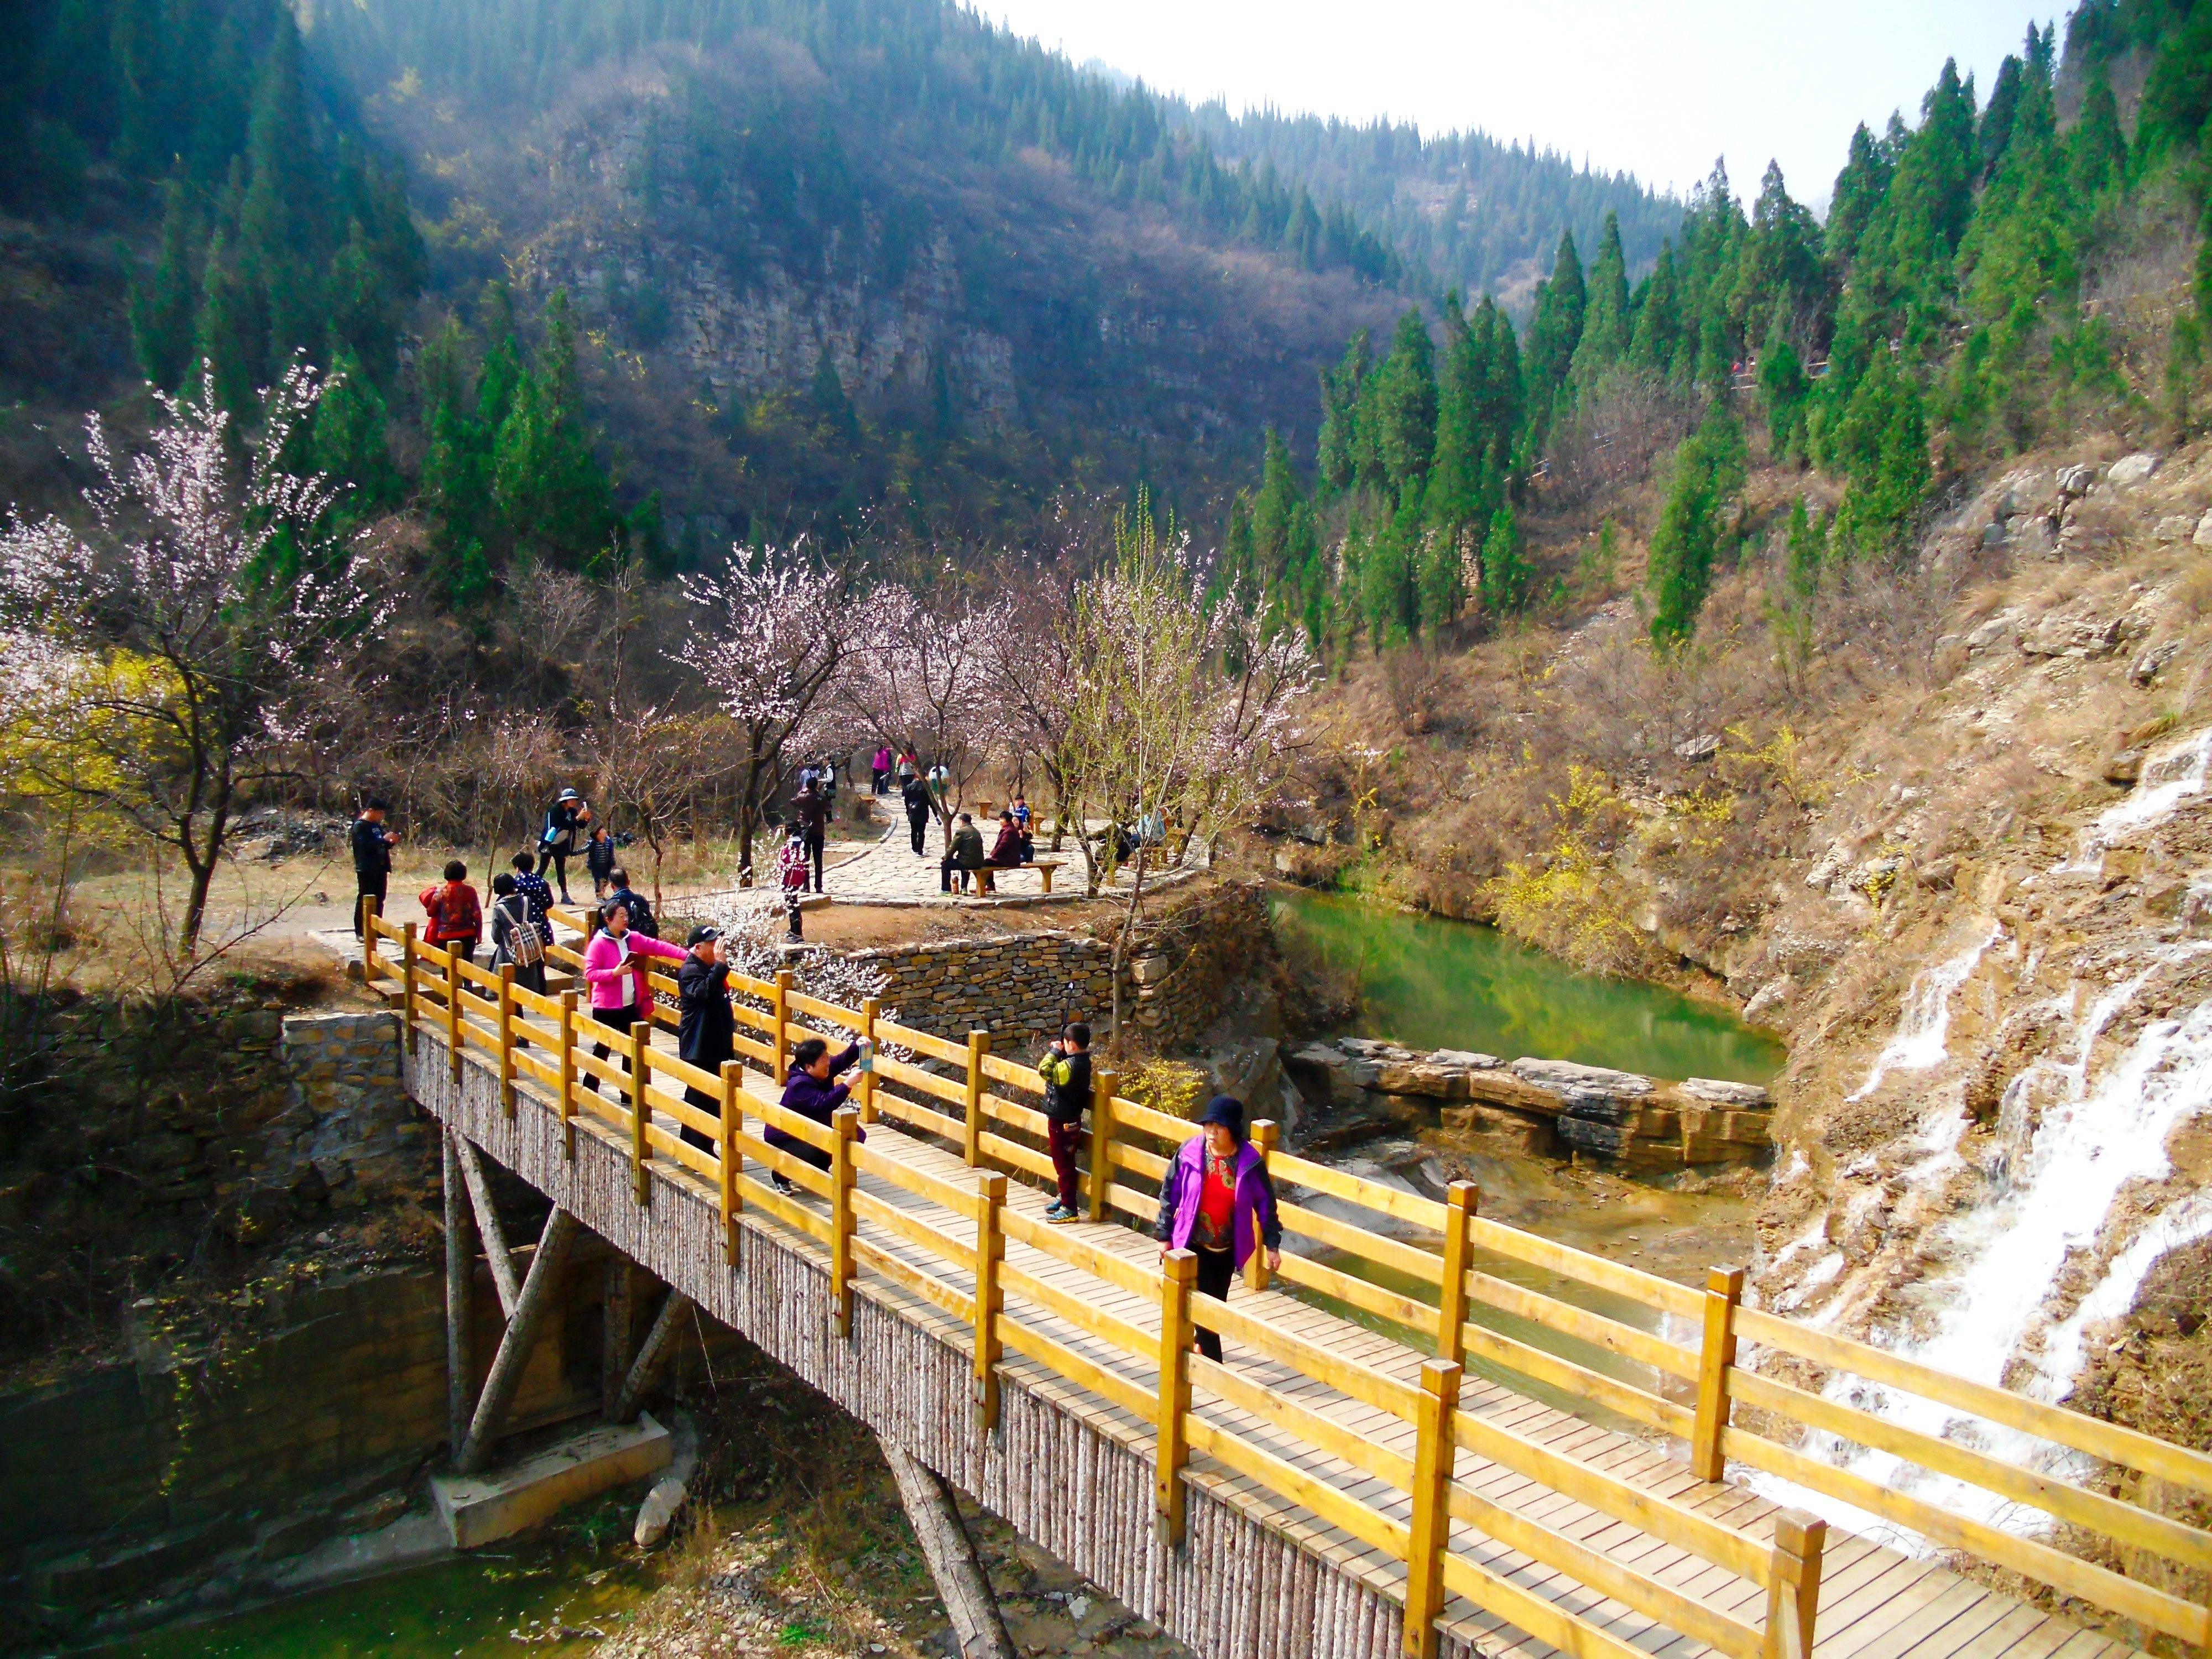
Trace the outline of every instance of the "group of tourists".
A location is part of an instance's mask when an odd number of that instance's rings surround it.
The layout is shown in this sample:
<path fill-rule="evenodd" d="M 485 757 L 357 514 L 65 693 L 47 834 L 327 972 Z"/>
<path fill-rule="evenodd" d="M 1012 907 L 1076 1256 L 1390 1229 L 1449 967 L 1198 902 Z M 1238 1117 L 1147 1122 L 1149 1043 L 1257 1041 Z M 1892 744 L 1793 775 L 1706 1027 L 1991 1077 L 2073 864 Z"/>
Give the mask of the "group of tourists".
<path fill-rule="evenodd" d="M 1017 867 L 1034 861 L 1035 849 L 1030 810 L 1024 797 L 1018 795 L 1011 805 L 1000 813 L 996 836 L 988 853 L 971 813 L 961 812 L 940 866 L 940 890 L 989 894 L 995 891 L 993 871 Z"/>

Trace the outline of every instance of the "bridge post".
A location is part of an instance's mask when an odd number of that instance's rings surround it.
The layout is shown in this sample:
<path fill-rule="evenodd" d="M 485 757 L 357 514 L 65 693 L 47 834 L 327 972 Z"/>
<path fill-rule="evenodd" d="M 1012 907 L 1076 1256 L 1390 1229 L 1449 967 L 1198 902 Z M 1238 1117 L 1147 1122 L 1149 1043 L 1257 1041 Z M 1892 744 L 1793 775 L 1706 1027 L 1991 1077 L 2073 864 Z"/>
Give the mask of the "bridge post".
<path fill-rule="evenodd" d="M 1768 1583 L 1768 1595 L 1763 1659 L 1807 1659 L 1814 1648 L 1826 1526 L 1826 1522 L 1802 1510 L 1788 1510 L 1776 1515 Z"/>
<path fill-rule="evenodd" d="M 462 1031 L 460 944 L 456 940 L 445 946 L 446 967 L 444 987 L 446 1000 L 446 1023 L 452 1076 L 457 1092 L 464 1073 L 465 1061 Z"/>
<path fill-rule="evenodd" d="M 1730 1413 L 1728 1375 L 1736 1358 L 1735 1319 L 1745 1275 L 1742 1268 L 1710 1268 L 1705 1304 L 1696 1413 L 1690 1451 L 1691 1468 L 1699 1480 L 1712 1483 L 1723 1479 L 1725 1460 L 1722 1440 Z"/>
<path fill-rule="evenodd" d="M 999 1414 L 999 1385 L 997 1366 L 1004 1355 L 998 1332 L 998 1314 L 1003 1300 L 1000 1285 L 1000 1268 L 1005 1252 L 1002 1217 L 1008 1178 L 1002 1171 L 981 1171 L 976 1177 L 975 1210 L 976 1237 L 974 1280 L 974 1398 L 979 1430 L 987 1435 L 996 1429 Z"/>
<path fill-rule="evenodd" d="M 780 1090 L 787 1081 L 788 1042 L 787 1038 L 788 1000 L 793 987 L 793 976 L 789 969 L 778 969 L 774 976 L 774 989 L 771 996 L 773 1024 L 772 1037 L 773 1060 L 771 1075 L 775 1085 Z"/>
<path fill-rule="evenodd" d="M 1479 1188 L 1471 1181 L 1455 1181 L 1448 1187 L 1437 1334 L 1437 1358 L 1462 1365 L 1465 1358 L 1465 1324 L 1468 1301 L 1466 1282 L 1471 1240 L 1471 1224 L 1479 1208 Z"/>
<path fill-rule="evenodd" d="M 720 1206 L 726 1240 L 726 1265 L 734 1268 L 739 1264 L 738 1217 L 743 1204 L 738 1182 L 743 1163 L 737 1139 L 741 1124 L 743 1062 L 732 1059 L 720 1066 L 720 1115 L 718 1141 Z"/>
<path fill-rule="evenodd" d="M 473 1474 L 481 1468 L 509 1412 L 545 1313 L 556 1298 L 552 1287 L 558 1276 L 578 1225 L 573 1214 L 557 1206 L 552 1209 L 535 1249 L 519 1303 L 499 1346 L 455 1462 L 459 1474 Z"/>
<path fill-rule="evenodd" d="M 373 989 L 375 982 L 378 952 L 375 923 L 380 913 L 378 902 L 374 894 L 362 894 L 359 902 L 359 930 L 362 939 L 362 981 L 365 989 Z"/>
<path fill-rule="evenodd" d="M 982 1098 L 984 1079 L 983 1058 L 989 1053 L 991 1040 L 988 1031 L 971 1029 L 967 1038 L 965 1117 L 963 1144 L 963 1161 L 971 1168 L 980 1167 L 982 1155 L 981 1142 L 984 1128 Z"/>
<path fill-rule="evenodd" d="M 1103 1222 L 1107 1218 L 1112 1176 L 1111 1151 L 1115 1134 L 1115 1098 L 1119 1079 L 1112 1070 L 1094 1073 L 1091 1139 L 1091 1167 L 1087 1200 L 1087 1218 L 1093 1222 Z"/>
<path fill-rule="evenodd" d="M 470 1205 L 463 1192 L 463 1180 L 453 1129 L 446 1128 L 442 1136 L 442 1177 L 445 1241 L 447 1395 L 450 1459 L 458 1460 L 468 1428 L 473 1371 L 471 1340 L 472 1252 L 470 1244 Z"/>
<path fill-rule="evenodd" d="M 1170 1549 L 1180 1548 L 1184 1534 L 1185 1497 L 1181 1474 L 1188 1462 L 1187 1420 L 1190 1399 L 1189 1354 L 1193 1334 L 1191 1298 L 1197 1263 L 1195 1254 L 1188 1249 L 1170 1250 L 1162 1260 L 1162 1302 L 1156 1449 L 1156 1525 L 1160 1543 Z"/>
<path fill-rule="evenodd" d="M 647 1135 L 652 1114 L 647 1096 L 647 1057 L 649 1042 L 649 1017 L 640 1017 L 628 1031 L 629 1089 L 631 1119 L 631 1152 L 636 1204 L 650 1206 L 651 1192 L 647 1160 L 650 1157 Z"/>
<path fill-rule="evenodd" d="M 417 923 L 404 923 L 402 939 L 403 1022 L 405 1027 L 408 1053 L 411 1058 L 418 1053 L 418 1017 Z"/>
<path fill-rule="evenodd" d="M 516 1004 L 514 991 L 514 965 L 511 963 L 501 963 L 498 1003 L 499 1076 L 503 1115 L 512 1121 L 517 1111 L 514 1021 Z"/>
<path fill-rule="evenodd" d="M 573 1162 L 575 1155 L 576 1064 L 575 1037 L 577 994 L 572 990 L 561 993 L 560 1002 L 558 1053 L 560 1077 L 558 1109 L 562 1132 L 564 1161 Z"/>
<path fill-rule="evenodd" d="M 1274 1121 L 1263 1119 L 1252 1122 L 1249 1132 L 1250 1142 L 1260 1155 L 1262 1169 L 1267 1166 L 1279 1139 L 1279 1126 Z M 1254 1250 L 1245 1264 L 1248 1287 L 1255 1292 L 1267 1290 L 1270 1281 L 1265 1251 L 1255 1239 Z"/>
<path fill-rule="evenodd" d="M 876 1098 L 876 1075 L 872 1068 L 860 1074 L 859 1084 L 860 1121 L 864 1124 L 874 1123 L 878 1118 Z M 878 999 L 870 998 L 862 1000 L 860 1038 L 867 1045 L 872 1060 L 875 1044 L 875 1030 L 880 1006 Z"/>
<path fill-rule="evenodd" d="M 1436 1659 L 1440 1648 L 1437 1623 L 1443 1601 L 1443 1565 L 1449 1538 L 1450 1520 L 1449 1499 L 1456 1451 L 1453 1425 L 1462 1376 L 1459 1363 L 1431 1358 L 1423 1363 L 1417 1407 L 1417 1443 L 1402 1649 L 1408 1659 Z"/>
<path fill-rule="evenodd" d="M 830 1168 L 832 1220 L 831 1264 L 834 1328 L 838 1338 L 849 1340 L 852 1332 L 854 1216 L 852 1200 L 854 1184 L 853 1151 L 859 1127 L 859 1110 L 848 1105 L 835 1111 L 831 1125 L 834 1133 Z"/>

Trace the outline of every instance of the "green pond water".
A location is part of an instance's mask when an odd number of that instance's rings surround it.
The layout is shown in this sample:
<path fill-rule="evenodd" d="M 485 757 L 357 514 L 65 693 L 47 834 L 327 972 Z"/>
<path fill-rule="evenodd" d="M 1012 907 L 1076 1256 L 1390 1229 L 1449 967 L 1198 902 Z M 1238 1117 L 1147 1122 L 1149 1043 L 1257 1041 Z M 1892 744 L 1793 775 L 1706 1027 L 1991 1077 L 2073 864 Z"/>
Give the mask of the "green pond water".
<path fill-rule="evenodd" d="M 1511 1058 L 1530 1055 L 1619 1068 L 1668 1079 L 1698 1077 L 1764 1084 L 1781 1071 L 1784 1048 L 1728 1013 L 1655 985 L 1581 973 L 1487 927 L 1394 911 L 1340 896 L 1292 891 L 1275 900 L 1278 928 L 1356 981 L 1360 1010 L 1349 1034 L 1385 1038 L 1417 1048 L 1458 1048 Z"/>
<path fill-rule="evenodd" d="M 104 1659 L 489 1659 L 489 1655 L 589 1653 L 605 1636 L 616 1635 L 657 1579 L 657 1563 L 641 1560 L 627 1541 L 637 1494 L 629 1492 L 511 1544 L 313 1593 L 219 1620 L 179 1625 L 95 1650 Z"/>

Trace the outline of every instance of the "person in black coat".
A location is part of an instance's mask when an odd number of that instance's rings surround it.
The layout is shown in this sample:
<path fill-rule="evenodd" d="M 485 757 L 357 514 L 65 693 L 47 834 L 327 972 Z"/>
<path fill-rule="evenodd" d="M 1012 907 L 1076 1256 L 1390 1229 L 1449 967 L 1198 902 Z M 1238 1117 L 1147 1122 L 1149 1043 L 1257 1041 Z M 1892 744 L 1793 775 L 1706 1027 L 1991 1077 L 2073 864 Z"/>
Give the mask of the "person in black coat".
<path fill-rule="evenodd" d="M 925 778 L 917 773 L 904 779 L 901 786 L 902 801 L 909 823 L 912 848 L 915 855 L 925 855 L 925 834 L 933 810 L 933 799 Z"/>
<path fill-rule="evenodd" d="M 813 890 L 817 893 L 823 891 L 823 863 L 827 831 L 834 799 L 820 787 L 821 771 L 817 771 L 802 784 L 793 801 L 793 817 L 811 863 Z"/>
<path fill-rule="evenodd" d="M 362 900 L 374 897 L 381 915 L 387 894 L 388 878 L 392 866 L 392 848 L 398 844 L 398 836 L 384 826 L 388 807 L 382 799 L 373 798 L 367 801 L 350 830 L 351 853 L 357 879 L 357 895 L 354 908 L 354 929 L 358 938 L 362 931 Z"/>
<path fill-rule="evenodd" d="M 679 1012 L 678 1058 L 701 1069 L 718 1075 L 723 1064 L 735 1057 L 735 1022 L 728 992 L 729 965 L 721 959 L 720 934 L 713 926 L 695 927 L 688 940 L 690 952 L 678 971 Z M 685 1103 L 713 1116 L 720 1118 L 720 1100 L 693 1085 L 686 1085 Z M 700 1131 L 686 1124 L 679 1130 L 684 1141 L 704 1150 L 713 1150 L 713 1143 Z"/>
<path fill-rule="evenodd" d="M 627 871 L 617 866 L 609 872 L 610 891 L 605 902 L 608 904 L 619 903 L 627 907 L 630 929 L 649 938 L 659 938 L 656 921 L 647 901 L 631 889 Z"/>
<path fill-rule="evenodd" d="M 855 1043 L 833 1054 L 824 1039 L 811 1036 L 794 1046 L 781 1105 L 787 1110 L 827 1127 L 850 1095 L 850 1084 L 834 1079 L 861 1058 L 862 1048 Z M 769 1144 L 820 1170 L 830 1168 L 830 1153 L 774 1126 L 764 1131 L 763 1139 Z M 779 1172 L 774 1172 L 774 1184 L 787 1194 L 797 1189 Z M 864 1130 L 858 1138 L 865 1142 Z"/>

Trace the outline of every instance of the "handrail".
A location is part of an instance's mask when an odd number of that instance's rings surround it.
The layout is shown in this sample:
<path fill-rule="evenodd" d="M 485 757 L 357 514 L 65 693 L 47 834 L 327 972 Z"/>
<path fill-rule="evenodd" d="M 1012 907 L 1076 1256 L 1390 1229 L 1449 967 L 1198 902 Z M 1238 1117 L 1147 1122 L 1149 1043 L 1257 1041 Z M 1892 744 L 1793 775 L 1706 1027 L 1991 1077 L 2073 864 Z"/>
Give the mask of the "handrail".
<path fill-rule="evenodd" d="M 1458 1553 L 1446 1515 L 1733 1659 L 1783 1653 L 1771 1626 L 1796 1578 L 1745 1534 L 1456 1406 L 1457 1364 L 1419 1385 L 1309 1341 L 1244 1301 L 1189 1306 L 1188 1285 L 1006 1205 L 1003 1185 L 981 1195 L 855 1141 L 854 1112 L 830 1127 L 784 1110 L 736 1060 L 718 1074 L 651 1046 L 645 1021 L 626 1036 L 594 1023 L 574 994 L 541 995 L 387 922 L 367 908 L 363 976 L 398 992 L 410 1049 L 422 1034 L 495 1054 L 504 1084 L 578 1131 L 625 1147 L 644 1203 L 656 1178 L 696 1181 L 718 1191 L 727 1229 L 744 1207 L 830 1247 L 842 1297 L 854 1276 L 874 1275 L 973 1325 L 994 1357 L 1000 1345 L 1158 1428 L 1170 1470 L 1195 1449 L 1300 1503 L 1352 1535 L 1408 1559 L 1407 1601 L 1431 1617 L 1447 1589 L 1588 1658 L 1621 1645 L 1599 1628 Z M 1741 1274 L 1718 1274 L 1705 1291 L 1589 1255 L 1483 1216 L 1278 1151 L 1266 1152 L 1278 1185 L 1358 1206 L 1395 1231 L 1382 1231 L 1284 1199 L 1285 1230 L 1405 1277 L 1422 1293 L 1411 1296 L 1306 1257 L 1286 1258 L 1280 1276 L 1400 1325 L 1414 1340 L 1495 1366 L 1585 1407 L 1688 1442 L 1697 1472 L 1713 1480 L 1729 1459 L 1845 1502 L 1946 1548 L 1962 1550 L 2189 1643 L 2212 1643 L 2212 1610 L 2156 1584 L 1878 1483 L 1793 1443 L 1820 1434 L 1876 1449 L 2109 1541 L 2118 1560 L 2154 1555 L 2198 1573 L 2212 1571 L 2212 1534 L 2093 1486 L 1875 1415 L 1748 1364 L 1769 1353 L 1859 1377 L 2200 1494 L 2212 1494 L 2212 1456 L 1740 1304 Z M 1048 1176 L 1044 1156 L 991 1126 L 1036 1134 L 1038 1109 L 985 1085 L 1042 1094 L 1042 1077 L 976 1037 L 963 1044 L 763 981 L 739 986 L 771 1006 L 745 1020 L 769 1039 L 740 1050 L 780 1071 L 795 1017 L 829 1021 L 957 1069 L 950 1076 L 879 1053 L 863 1103 L 961 1146 L 968 1158 Z M 1765 1635 L 1451 1481 L 1454 1446 L 1770 1589 Z M 1085 1179 L 1094 1206 L 1148 1219 L 1158 1199 L 1114 1175 L 1158 1183 L 1169 1160 L 1146 1143 L 1178 1144 L 1194 1127 L 1116 1093 L 1103 1077 L 1096 1103 L 1105 1122 Z M 1194 1318 L 1241 1346 L 1417 1428 L 1422 1455 L 1365 1444 L 1306 1404 L 1165 1345 Z M 1414 1524 L 1393 1520 L 1188 1403 L 1192 1383 L 1232 1409 L 1411 1495 Z M 1680 1340 L 1469 1266 L 1455 1290 L 1439 1253 L 1463 1224 L 1461 1249 L 1534 1266 L 1692 1328 Z M 1164 1310 L 1159 1337 L 1003 1255 L 1010 1243 Z M 1651 1387 L 1612 1376 L 1464 1316 L 1484 1304 L 1650 1372 Z M 1160 1364 L 1154 1392 L 1002 1309 L 1010 1294 L 1130 1359 Z M 979 1244 L 855 1186 L 859 1174 L 975 1224 Z M 965 1291 L 856 1234 L 861 1222 L 977 1280 L 988 1292 Z M 761 1138 L 771 1127 L 831 1160 L 830 1172 Z M 1695 1408 L 1660 1391 L 1661 1379 L 1696 1386 Z M 771 1171 L 799 1188 L 794 1199 L 766 1183 Z M 1409 1618 L 1409 1647 L 1433 1653 Z M 1431 1295 L 1455 1311 L 1447 1328 Z"/>

